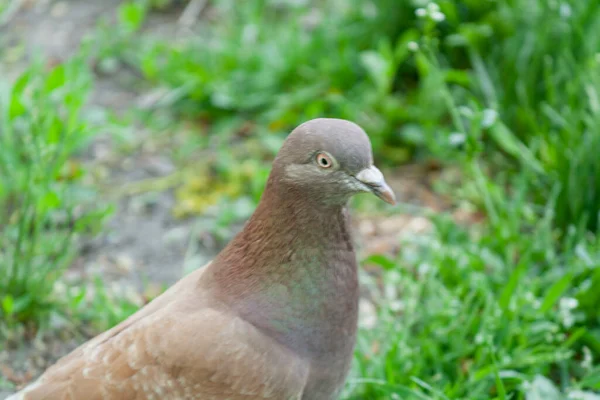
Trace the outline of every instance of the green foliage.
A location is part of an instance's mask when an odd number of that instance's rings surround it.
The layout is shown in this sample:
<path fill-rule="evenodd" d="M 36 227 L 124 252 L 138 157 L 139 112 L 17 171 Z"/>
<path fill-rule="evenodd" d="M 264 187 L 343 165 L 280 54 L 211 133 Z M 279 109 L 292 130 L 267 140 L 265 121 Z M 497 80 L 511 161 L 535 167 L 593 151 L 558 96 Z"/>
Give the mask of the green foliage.
<path fill-rule="evenodd" d="M 405 399 L 450 399 L 531 398 L 534 388 L 527 386 L 539 375 L 552 377 L 559 387 L 591 391 L 598 390 L 598 371 L 592 368 L 598 361 L 600 337 L 600 321 L 595 290 L 589 290 L 598 274 L 597 267 L 600 263 L 600 243 L 597 238 L 574 237 L 559 253 L 553 233 L 552 209 L 556 206 L 549 201 L 541 219 L 532 218 L 531 205 L 526 202 L 526 194 L 531 188 L 527 178 L 515 183 L 513 196 L 500 195 L 493 200 L 494 209 L 502 218 L 495 224 L 485 224 L 474 230 L 459 226 L 448 217 L 434 216 L 435 230 L 432 235 L 405 239 L 398 259 L 375 261 L 384 265 L 395 264 L 396 268 L 387 268 L 382 276 L 365 277 L 370 296 L 376 302 L 377 319 L 372 328 L 362 330 L 356 355 L 357 365 L 355 376 L 362 377 L 350 382 L 348 398 L 387 398 L 391 392 Z M 591 303 L 596 304 L 594 309 L 585 307 Z M 497 184 L 487 181 L 493 189 Z"/>
<path fill-rule="evenodd" d="M 69 302 L 68 305 L 70 312 L 76 315 L 83 322 L 89 322 L 94 330 L 99 331 L 103 331 L 116 325 L 137 311 L 140 306 L 139 295 L 132 296 L 131 293 L 116 292 L 112 290 L 108 290 L 102 277 L 95 277 L 93 285 L 85 286 L 85 285 L 69 288 L 65 293 Z"/>
<path fill-rule="evenodd" d="M 600 318 L 597 267 L 600 263 L 600 241 L 588 231 L 597 229 L 599 158 L 590 155 L 598 148 L 596 92 L 599 66 L 591 50 L 580 64 L 561 65 L 572 56 L 570 47 L 553 50 L 551 33 L 538 31 L 531 37 L 545 45 L 533 46 L 528 50 L 548 62 L 553 58 L 559 67 L 543 86 L 530 75 L 530 58 L 520 72 L 503 67 L 515 61 L 518 49 L 506 50 L 509 42 L 522 45 L 532 26 L 525 24 L 531 16 L 510 11 L 510 17 L 502 20 L 512 34 L 504 40 L 484 41 L 480 53 L 472 37 L 452 38 L 465 46 L 472 65 L 467 85 L 459 85 L 442 78 L 452 71 L 452 60 L 435 31 L 424 31 L 419 56 L 421 81 L 438 80 L 437 93 L 447 108 L 440 118 L 450 117 L 459 149 L 434 144 L 448 139 L 443 129 L 430 149 L 458 161 L 469 181 L 453 194 L 477 203 L 487 216 L 486 224 L 466 229 L 446 218 L 435 215 L 436 229 L 432 237 L 407 240 L 398 259 L 382 261 L 387 271 L 370 286 L 379 311 L 376 327 L 362 332 L 357 353 L 358 367 L 356 385 L 349 388 L 349 398 L 386 398 L 392 393 L 406 399 L 474 399 L 497 398 L 539 399 L 597 398 L 599 369 Z M 573 30 L 587 30 L 584 20 L 568 24 Z M 504 98 L 495 94 L 517 87 L 517 92 Z M 550 96 L 552 89 L 566 90 L 565 96 Z M 507 12 L 506 4 L 499 3 L 495 12 Z M 600 15 L 600 6 L 582 12 Z M 523 129 L 529 117 L 536 122 Z M 548 16 L 549 24 L 560 24 Z M 571 14 L 575 21 L 583 15 Z M 487 175 L 490 165 L 495 173 Z M 525 7 L 525 3 L 510 6 Z M 403 268 L 388 268 L 394 264 Z"/>
<path fill-rule="evenodd" d="M 240 115 L 276 132 L 286 131 L 308 118 L 329 115 L 355 120 L 370 132 L 376 154 L 385 163 L 395 164 L 406 161 L 420 149 L 445 159 L 457 145 L 469 151 L 485 145 L 493 155 L 492 166 L 533 169 L 538 173 L 536 202 L 543 204 L 551 192 L 559 190 L 555 222 L 563 230 L 573 225 L 594 231 L 598 228 L 600 205 L 600 166 L 595 151 L 599 143 L 598 126 L 600 72 L 597 51 L 600 46 L 600 7 L 594 2 L 499 1 L 487 2 L 449 0 L 435 3 L 380 0 L 353 5 L 346 1 L 284 3 L 264 0 L 242 3 L 227 1 L 216 2 L 216 22 L 209 23 L 195 38 L 174 43 L 154 39 L 135 41 L 137 60 L 133 61 L 150 81 L 173 88 L 168 100 L 180 112 L 202 118 L 210 124 Z M 452 101 L 465 106 L 459 117 L 468 128 L 484 127 L 479 137 L 465 137 L 453 131 L 446 102 L 438 89 L 450 84 Z"/>
<path fill-rule="evenodd" d="M 552 191 L 559 190 L 554 212 L 556 225 L 565 231 L 570 226 L 597 231 L 600 214 L 600 163 L 595 150 L 600 144 L 600 102 L 600 61 L 597 56 L 600 45 L 600 7 L 597 3 L 570 1 L 561 2 L 525 1 L 497 2 L 488 12 L 476 29 L 471 26 L 455 26 L 456 33 L 442 43 L 445 47 L 450 39 L 463 45 L 471 67 L 469 91 L 454 90 L 454 98 L 474 109 L 488 108 L 496 111 L 501 120 L 482 135 L 482 139 L 494 146 L 490 150 L 501 150 L 517 162 L 517 168 L 534 169 L 537 195 L 534 199 L 543 205 Z M 435 55 L 438 59 L 447 60 L 443 51 Z M 451 16 L 454 12 L 448 3 L 444 3 Z"/>
<path fill-rule="evenodd" d="M 103 209 L 82 209 L 85 200 L 92 198 L 94 193 L 80 184 L 84 172 L 82 166 L 72 159 L 73 155 L 87 143 L 93 133 L 81 114 L 91 82 L 91 77 L 82 58 L 76 58 L 47 71 L 39 62 L 32 65 L 8 88 L 1 90 L 0 107 L 0 221 L 0 312 L 2 323 L 11 324 L 27 322 L 44 323 L 60 300 L 53 295 L 54 285 L 71 261 L 75 252 L 78 235 L 98 228 L 98 224 L 104 214 Z"/>

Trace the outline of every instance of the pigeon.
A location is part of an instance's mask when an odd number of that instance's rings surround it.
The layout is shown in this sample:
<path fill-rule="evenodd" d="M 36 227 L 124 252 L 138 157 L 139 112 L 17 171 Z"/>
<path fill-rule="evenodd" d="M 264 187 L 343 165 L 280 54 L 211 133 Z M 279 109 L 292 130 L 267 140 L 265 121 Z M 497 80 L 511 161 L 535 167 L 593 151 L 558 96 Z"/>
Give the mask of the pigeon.
<path fill-rule="evenodd" d="M 273 162 L 265 190 L 255 211 L 240 232 L 209 264 L 189 274 L 122 323 L 85 343 L 52 366 L 39 379 L 8 400 L 80 400 L 190 399 L 213 400 L 329 400 L 338 398 L 350 368 L 356 338 L 359 292 L 357 265 L 350 229 L 348 203 L 353 194 L 368 192 L 391 204 L 395 204 L 395 197 L 379 169 L 374 166 L 370 140 L 362 128 L 352 122 L 340 119 L 318 118 L 301 124 L 289 134 Z"/>

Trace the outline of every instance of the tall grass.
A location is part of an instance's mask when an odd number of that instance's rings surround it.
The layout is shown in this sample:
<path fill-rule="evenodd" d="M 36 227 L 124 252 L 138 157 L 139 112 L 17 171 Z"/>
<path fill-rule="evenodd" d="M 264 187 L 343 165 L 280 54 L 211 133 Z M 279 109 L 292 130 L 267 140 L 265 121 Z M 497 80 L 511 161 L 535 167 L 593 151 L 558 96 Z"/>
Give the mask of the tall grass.
<path fill-rule="evenodd" d="M 453 131 L 461 138 L 457 149 L 434 145 L 430 148 L 461 163 L 465 176 L 464 187 L 454 192 L 478 203 L 487 216 L 485 224 L 467 230 L 446 217 L 433 216 L 436 228 L 432 236 L 406 240 L 398 259 L 383 262 L 381 266 L 400 265 L 384 273 L 383 288 L 374 281 L 371 287 L 379 304 L 378 329 L 364 330 L 357 354 L 359 376 L 349 398 L 413 398 L 418 399 L 551 398 L 555 399 L 598 398 L 600 370 L 596 367 L 600 353 L 600 300 L 598 296 L 600 243 L 590 232 L 597 228 L 598 208 L 598 157 L 590 156 L 598 149 L 597 112 L 599 64 L 590 44 L 600 40 L 595 28 L 600 6 L 562 3 L 561 9 L 534 2 L 499 3 L 495 12 L 509 15 L 500 22 L 511 34 L 502 40 L 493 35 L 479 43 L 464 33 L 449 37 L 464 46 L 471 65 L 462 84 L 447 78 L 456 68 L 451 55 L 444 54 L 437 26 L 425 23 L 418 62 L 422 82 L 438 80 L 437 93 L 444 103 Z M 567 29 L 573 32 L 571 45 L 553 49 L 556 31 Z M 545 61 L 543 78 L 535 80 L 538 58 Z M 440 9 L 450 16 L 455 11 L 447 1 Z M 451 136 L 443 131 L 435 136 L 438 141 Z M 535 44 L 525 50 L 522 45 L 535 39 Z M 515 62 L 522 62 L 520 70 L 511 69 Z"/>
<path fill-rule="evenodd" d="M 94 194 L 79 184 L 84 171 L 78 162 L 72 158 L 89 140 L 93 132 L 82 116 L 82 112 L 92 80 L 83 58 L 79 57 L 48 70 L 40 62 L 34 63 L 11 84 L 2 89 L 0 104 L 0 274 L 0 313 L 3 325 L 31 322 L 41 324 L 47 321 L 51 313 L 61 309 L 55 305 L 61 300 L 53 294 L 54 285 L 72 260 L 76 250 L 78 235 L 94 227 L 101 215 L 96 209 L 86 210 L 82 208 L 83 200 Z"/>
<path fill-rule="evenodd" d="M 468 50 L 473 70 L 477 99 L 481 104 L 498 110 L 509 134 L 519 140 L 532 152 L 543 170 L 538 174 L 539 192 L 538 201 L 544 204 L 549 193 L 557 189 L 559 193 L 554 211 L 556 225 L 565 231 L 571 225 L 594 231 L 598 231 L 600 214 L 600 166 L 596 152 L 600 143 L 600 60 L 597 53 L 600 48 L 600 6 L 596 3 L 573 1 L 560 2 L 530 1 L 499 2 L 496 12 L 506 33 L 499 41 L 496 35 L 488 40 L 477 43 L 470 40 Z M 499 149 L 506 149 L 506 135 L 491 135 Z M 526 161 L 519 165 L 524 168 L 538 167 Z"/>
<path fill-rule="evenodd" d="M 373 257 L 364 260 L 365 264 L 378 264 L 383 270 L 382 275 L 362 276 L 378 312 L 375 320 L 361 330 L 356 357 L 356 371 L 347 388 L 347 399 L 401 398 L 406 399 L 555 399 L 600 398 L 600 370 L 597 365 L 600 354 L 600 270 L 600 240 L 584 230 L 571 229 L 560 235 L 555 222 L 559 189 L 541 207 L 531 202 L 531 192 L 538 189 L 536 170 L 525 170 L 509 179 L 510 191 L 505 190 L 505 181 L 497 181 L 483 172 L 487 153 L 481 149 L 472 151 L 465 163 L 465 172 L 473 181 L 462 189 L 481 201 L 481 207 L 489 218 L 479 226 L 461 226 L 449 216 L 430 214 L 435 226 L 432 234 L 402 239 L 402 250 L 396 259 Z M 460 111 L 453 101 L 448 101 L 452 114 L 460 116 Z M 441 96 L 451 97 L 446 85 L 440 87 Z M 464 135 L 482 136 L 482 132 L 470 131 Z"/>

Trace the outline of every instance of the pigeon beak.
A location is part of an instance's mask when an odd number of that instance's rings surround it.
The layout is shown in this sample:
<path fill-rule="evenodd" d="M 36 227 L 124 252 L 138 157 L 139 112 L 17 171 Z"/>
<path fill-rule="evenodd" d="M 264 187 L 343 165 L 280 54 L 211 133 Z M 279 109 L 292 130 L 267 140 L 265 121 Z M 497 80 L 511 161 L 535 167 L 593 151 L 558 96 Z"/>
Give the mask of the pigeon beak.
<path fill-rule="evenodd" d="M 392 205 L 396 204 L 395 194 L 385 181 L 384 177 L 380 170 L 374 166 L 362 170 L 355 176 L 357 180 L 366 185 L 371 192 L 386 202 Z"/>

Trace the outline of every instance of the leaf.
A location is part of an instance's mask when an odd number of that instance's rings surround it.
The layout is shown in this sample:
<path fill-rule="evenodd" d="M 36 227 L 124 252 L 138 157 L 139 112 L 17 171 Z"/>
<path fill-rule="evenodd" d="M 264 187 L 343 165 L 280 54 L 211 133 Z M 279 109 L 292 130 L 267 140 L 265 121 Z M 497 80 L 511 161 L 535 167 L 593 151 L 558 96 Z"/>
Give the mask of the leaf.
<path fill-rule="evenodd" d="M 134 32 L 138 30 L 141 26 L 145 17 L 146 8 L 142 4 L 136 3 L 125 3 L 119 7 L 119 21 L 125 28 L 129 32 Z"/>
<path fill-rule="evenodd" d="M 543 167 L 529 148 L 513 134 L 508 127 L 499 121 L 489 128 L 489 134 L 499 147 L 519 161 L 525 166 L 527 166 L 537 173 L 545 174 L 545 172 Z"/>
<path fill-rule="evenodd" d="M 45 86 L 45 91 L 50 92 L 60 87 L 64 86 L 66 80 L 66 76 L 65 69 L 64 65 L 59 65 L 52 70 L 48 75 L 46 79 Z"/>
<path fill-rule="evenodd" d="M 20 95 L 13 93 L 12 97 L 10 99 L 9 110 L 8 115 L 9 113 L 9 119 L 12 120 L 15 118 L 20 116 L 25 113 L 26 109 L 26 108 L 21 99 Z"/>
<path fill-rule="evenodd" d="M 496 390 L 499 395 L 495 399 L 502 400 L 506 400 L 507 396 L 506 389 L 502 380 L 498 369 L 497 360 L 493 349 L 490 345 L 489 351 L 492 361 L 491 367 L 494 375 L 496 386 Z"/>
<path fill-rule="evenodd" d="M 402 64 L 408 57 L 411 53 L 411 50 L 409 48 L 409 43 L 418 41 L 420 36 L 418 30 L 414 29 L 409 29 L 402 34 L 398 40 L 396 44 L 394 54 L 396 65 Z"/>
<path fill-rule="evenodd" d="M 13 314 L 14 306 L 14 300 L 12 296 L 11 295 L 7 295 L 3 298 L 2 303 L 2 308 L 4 315 L 9 316 Z"/>
<path fill-rule="evenodd" d="M 466 72 L 461 70 L 455 69 L 450 69 L 445 72 L 444 79 L 446 83 L 453 83 L 465 86 L 467 86 L 471 83 L 471 79 L 470 75 Z"/>
<path fill-rule="evenodd" d="M 28 70 L 20 76 L 19 77 L 15 82 L 12 88 L 12 93 L 11 91 L 12 96 L 20 96 L 28 85 L 34 71 L 32 70 Z"/>
<path fill-rule="evenodd" d="M 396 268 L 396 263 L 387 257 L 383 255 L 375 254 L 377 255 L 372 255 L 363 260 L 363 264 L 373 264 L 377 265 L 381 267 L 385 270 L 392 270 Z"/>
<path fill-rule="evenodd" d="M 593 274 L 590 279 L 591 285 L 586 289 L 578 293 L 576 297 L 580 304 L 582 308 L 587 308 L 590 314 L 594 314 L 597 310 L 597 304 L 600 304 L 600 291 L 596 289 L 600 286 L 600 268 L 597 268 Z"/>
<path fill-rule="evenodd" d="M 58 208 L 61 204 L 61 200 L 57 194 L 53 191 L 49 191 L 44 194 L 44 195 L 40 200 L 40 207 L 44 209 L 54 209 Z"/>
<path fill-rule="evenodd" d="M 62 122 L 58 116 L 54 115 L 46 131 L 46 139 L 49 144 L 55 144 L 59 142 L 61 138 L 64 126 Z"/>
<path fill-rule="evenodd" d="M 563 343 L 562 342 L 562 347 L 566 348 L 570 348 L 571 347 L 581 338 L 586 334 L 587 330 L 586 328 L 579 328 L 570 334 L 567 340 Z"/>
<path fill-rule="evenodd" d="M 87 290 L 85 286 L 82 286 L 78 293 L 74 295 L 70 298 L 70 304 L 72 308 L 77 308 L 81 303 L 85 297 L 87 293 Z"/>
<path fill-rule="evenodd" d="M 600 367 L 596 367 L 590 371 L 586 376 L 581 379 L 580 386 L 582 388 L 594 390 L 600 390 Z"/>
<path fill-rule="evenodd" d="M 20 297 L 14 301 L 14 305 L 13 310 L 14 313 L 19 313 L 28 308 L 28 307 L 32 302 L 32 296 L 31 294 L 27 294 L 21 297 Z"/>
<path fill-rule="evenodd" d="M 388 59 L 387 59 L 381 54 L 375 51 L 366 51 L 360 54 L 362 63 L 377 88 L 381 92 L 387 92 L 391 84 L 391 79 L 393 76 L 393 63 Z"/>
<path fill-rule="evenodd" d="M 559 280 L 552 285 L 546 294 L 539 310 L 544 313 L 550 310 L 562 295 L 569 287 L 572 281 L 572 274 L 568 273 Z"/>
<path fill-rule="evenodd" d="M 508 282 L 502 291 L 499 302 L 501 308 L 505 313 L 509 310 L 510 303 L 521 281 L 521 278 L 524 273 L 526 269 L 526 262 L 520 262 L 511 275 Z M 523 259 L 529 259 L 529 257 L 523 257 Z"/>

